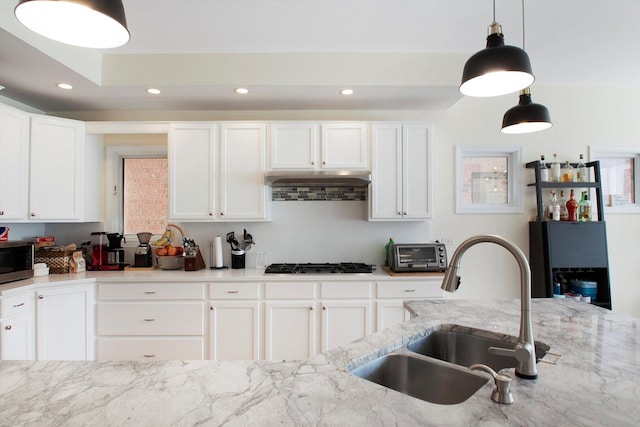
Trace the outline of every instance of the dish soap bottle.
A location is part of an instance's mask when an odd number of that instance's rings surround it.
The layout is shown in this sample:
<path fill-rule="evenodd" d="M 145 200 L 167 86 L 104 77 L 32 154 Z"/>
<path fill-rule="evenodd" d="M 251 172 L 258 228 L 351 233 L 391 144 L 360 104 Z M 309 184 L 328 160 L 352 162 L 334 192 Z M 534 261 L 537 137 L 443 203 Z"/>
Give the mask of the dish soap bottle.
<path fill-rule="evenodd" d="M 391 245 L 393 245 L 395 243 L 392 238 L 389 238 L 389 240 L 385 246 L 384 248 L 385 252 L 385 266 L 389 266 L 389 252 Z"/>

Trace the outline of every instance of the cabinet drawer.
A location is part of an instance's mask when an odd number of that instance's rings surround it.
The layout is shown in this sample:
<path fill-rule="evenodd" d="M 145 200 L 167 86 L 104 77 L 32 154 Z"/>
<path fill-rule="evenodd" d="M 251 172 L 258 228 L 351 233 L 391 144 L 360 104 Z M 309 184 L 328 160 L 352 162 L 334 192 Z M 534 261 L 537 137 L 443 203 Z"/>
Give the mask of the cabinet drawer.
<path fill-rule="evenodd" d="M 129 335 L 133 336 L 142 335 L 204 335 L 204 303 L 104 303 L 98 304 L 98 335 Z"/>
<path fill-rule="evenodd" d="M 3 297 L 0 303 L 0 318 L 8 317 L 12 315 L 20 313 L 31 310 L 33 308 L 34 300 L 34 293 L 32 292 L 11 296 L 9 297 Z"/>
<path fill-rule="evenodd" d="M 265 283 L 265 299 L 311 299 L 315 298 L 315 283 L 309 282 L 293 282 L 289 283 Z"/>
<path fill-rule="evenodd" d="M 440 287 L 441 283 L 440 281 L 433 281 L 429 282 L 382 282 L 377 284 L 377 298 L 400 298 L 404 299 L 421 298 L 443 298 L 443 292 Z"/>
<path fill-rule="evenodd" d="M 209 299 L 259 299 L 259 283 L 212 283 L 209 288 Z"/>
<path fill-rule="evenodd" d="M 365 282 L 333 282 L 329 283 L 321 283 L 321 298 L 326 299 L 331 299 L 335 298 L 340 299 L 366 299 L 370 298 L 370 291 L 372 284 Z"/>
<path fill-rule="evenodd" d="M 183 300 L 204 299 L 204 284 L 200 283 L 120 283 L 116 284 L 100 284 L 98 294 L 99 300 Z"/>
<path fill-rule="evenodd" d="M 98 361 L 119 360 L 204 360 L 204 338 L 198 337 L 193 337 L 183 338 L 98 338 Z"/>

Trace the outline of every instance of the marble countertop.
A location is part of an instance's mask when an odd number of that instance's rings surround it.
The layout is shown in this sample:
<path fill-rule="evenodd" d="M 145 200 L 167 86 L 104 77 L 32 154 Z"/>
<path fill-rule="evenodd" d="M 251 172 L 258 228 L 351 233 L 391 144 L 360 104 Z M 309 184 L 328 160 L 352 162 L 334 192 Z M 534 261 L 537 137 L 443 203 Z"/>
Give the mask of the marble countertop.
<path fill-rule="evenodd" d="M 489 400 L 493 385 L 489 382 L 465 402 L 455 405 L 434 404 L 410 397 L 353 376 L 347 370 L 402 346 L 442 324 L 454 324 L 517 336 L 519 327 L 519 301 L 471 300 L 446 300 L 412 301 L 406 304 L 416 318 L 302 362 L 235 361 L 107 362 L 0 361 L 0 425 L 134 425 L 138 426 L 215 425 L 338 425 L 399 426 L 524 425 L 637 426 L 640 422 L 640 321 L 581 302 L 536 298 L 532 308 L 534 338 L 551 346 L 551 351 L 563 355 L 558 365 L 540 362 L 538 380 L 524 380 L 513 376 L 513 369 L 502 370 L 514 377 L 512 387 L 515 404 L 502 406 Z"/>

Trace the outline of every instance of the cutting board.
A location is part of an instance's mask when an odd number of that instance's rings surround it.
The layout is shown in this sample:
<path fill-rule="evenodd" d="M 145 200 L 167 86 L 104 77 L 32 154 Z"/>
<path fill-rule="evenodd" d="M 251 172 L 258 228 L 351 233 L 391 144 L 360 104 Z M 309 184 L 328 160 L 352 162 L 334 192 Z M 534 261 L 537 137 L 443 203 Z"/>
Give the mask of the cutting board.
<path fill-rule="evenodd" d="M 434 276 L 436 277 L 440 276 L 444 276 L 444 272 L 395 272 L 388 266 L 382 266 L 382 268 L 385 272 L 391 276 Z"/>

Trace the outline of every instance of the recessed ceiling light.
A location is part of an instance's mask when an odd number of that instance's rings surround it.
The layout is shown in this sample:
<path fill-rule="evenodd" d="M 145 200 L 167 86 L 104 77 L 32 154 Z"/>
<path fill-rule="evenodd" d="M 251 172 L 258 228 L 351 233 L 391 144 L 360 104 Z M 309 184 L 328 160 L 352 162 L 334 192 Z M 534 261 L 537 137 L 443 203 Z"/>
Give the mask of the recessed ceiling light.
<path fill-rule="evenodd" d="M 4 86 L 0 85 L 0 91 L 4 90 L 6 88 Z"/>
<path fill-rule="evenodd" d="M 344 89 L 339 92 L 343 95 L 351 95 L 355 92 L 351 89 Z"/>
<path fill-rule="evenodd" d="M 73 89 L 73 86 L 71 84 L 65 83 L 58 83 L 57 86 L 58 87 L 62 89 L 69 90 Z"/>
<path fill-rule="evenodd" d="M 147 89 L 147 91 L 149 94 L 152 94 L 156 95 L 161 93 L 161 91 L 159 89 L 155 88 L 151 88 Z"/>
<path fill-rule="evenodd" d="M 236 88 L 235 91 L 238 94 L 248 94 L 249 92 L 249 90 L 245 88 L 239 87 L 241 88 Z"/>

